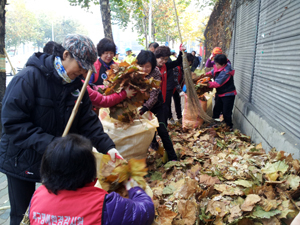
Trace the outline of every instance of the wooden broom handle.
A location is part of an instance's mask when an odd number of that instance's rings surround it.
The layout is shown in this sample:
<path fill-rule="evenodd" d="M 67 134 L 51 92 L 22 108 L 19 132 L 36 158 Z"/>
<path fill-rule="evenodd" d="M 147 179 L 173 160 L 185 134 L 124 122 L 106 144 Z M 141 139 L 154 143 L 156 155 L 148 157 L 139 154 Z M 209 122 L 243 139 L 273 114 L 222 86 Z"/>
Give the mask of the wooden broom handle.
<path fill-rule="evenodd" d="M 14 75 L 16 75 L 15 69 L 14 68 L 7 53 L 6 49 L 4 47 L 4 52 L 6 56 L 6 58 L 7 58 L 9 62 Z"/>
<path fill-rule="evenodd" d="M 89 70 L 83 86 L 78 97 L 76 101 L 76 103 L 72 111 L 72 113 L 70 117 L 63 133 L 62 137 L 65 137 L 68 133 L 71 127 L 75 117 L 78 111 L 78 109 L 80 105 L 82 99 L 84 95 L 88 84 L 91 76 L 92 74 L 92 70 Z"/>

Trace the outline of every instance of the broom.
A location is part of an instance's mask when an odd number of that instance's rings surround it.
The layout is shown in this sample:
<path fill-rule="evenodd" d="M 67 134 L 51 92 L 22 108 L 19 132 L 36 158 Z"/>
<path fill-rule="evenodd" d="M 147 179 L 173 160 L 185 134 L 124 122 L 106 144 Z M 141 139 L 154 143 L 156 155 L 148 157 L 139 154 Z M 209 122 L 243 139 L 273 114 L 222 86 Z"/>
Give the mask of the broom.
<path fill-rule="evenodd" d="M 6 56 L 6 57 L 8 60 L 10 64 L 11 68 L 13 72 L 13 75 L 16 75 L 15 69 L 14 68 L 7 53 L 6 49 L 4 47 L 4 52 Z"/>
<path fill-rule="evenodd" d="M 80 94 L 77 99 L 74 107 L 72 111 L 72 113 L 70 117 L 63 133 L 62 137 L 65 137 L 68 133 L 70 129 L 76 115 L 82 99 L 89 81 L 92 74 L 92 70 L 89 70 L 83 86 L 80 92 Z M 30 225 L 30 220 L 29 218 L 28 207 L 20 224 L 21 225 Z"/>
<path fill-rule="evenodd" d="M 184 78 L 187 90 L 188 102 L 188 106 L 191 107 L 191 113 L 192 111 L 194 117 L 200 116 L 203 120 L 207 122 L 211 122 L 212 118 L 206 114 L 206 113 L 201 106 L 200 102 L 197 95 L 196 91 L 194 87 L 194 83 L 192 79 L 191 71 L 188 63 L 187 56 L 182 50 L 183 58 L 183 62 Z M 173 0 L 174 10 L 175 8 L 175 13 L 177 21 L 177 25 L 180 39 L 181 43 L 183 43 L 180 29 L 179 24 L 179 20 L 176 7 L 175 0 Z"/>

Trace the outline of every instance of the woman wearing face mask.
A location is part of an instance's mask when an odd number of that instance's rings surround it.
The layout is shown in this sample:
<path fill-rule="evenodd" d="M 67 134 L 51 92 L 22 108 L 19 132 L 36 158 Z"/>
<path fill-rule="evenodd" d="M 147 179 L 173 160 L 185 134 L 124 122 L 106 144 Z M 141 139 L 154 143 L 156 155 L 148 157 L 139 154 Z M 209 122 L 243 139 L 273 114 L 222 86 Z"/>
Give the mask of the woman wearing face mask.
<path fill-rule="evenodd" d="M 92 41 L 87 37 L 80 35 L 67 35 L 60 50 L 55 52 L 51 55 L 43 53 L 36 53 L 29 58 L 25 68 L 16 75 L 7 87 L 2 103 L 2 110 L 1 119 L 3 130 L 0 145 L 0 171 L 6 174 L 8 183 L 8 189 L 11 208 L 10 219 L 12 224 L 20 224 L 24 214 L 29 204 L 31 197 L 35 190 L 35 183 L 40 181 L 40 165 L 43 153 L 50 142 L 62 135 L 65 127 L 71 114 L 83 84 L 79 76 L 87 73 L 88 70 L 95 70 L 93 65 L 97 58 L 97 51 Z M 103 130 L 102 125 L 96 114 L 91 111 L 92 105 L 87 92 L 85 92 L 78 111 L 69 132 L 80 134 L 90 139 L 94 147 L 100 152 L 109 154 L 114 161 L 117 153 L 119 155 L 113 142 Z"/>
<path fill-rule="evenodd" d="M 174 150 L 172 142 L 169 136 L 168 132 L 164 123 L 163 98 L 160 89 L 153 89 L 150 93 L 149 99 L 145 102 L 143 106 L 140 110 L 140 115 L 143 115 L 146 111 L 150 111 L 155 114 L 159 122 L 159 126 L 157 129 L 157 131 L 162 140 L 163 144 L 168 156 L 169 161 L 173 160 L 177 160 L 177 156 Z M 157 64 L 155 56 L 151 51 L 142 50 L 137 57 L 138 65 L 142 67 L 144 72 L 148 74 L 146 77 L 148 79 L 152 78 L 156 80 L 161 80 L 161 75 L 159 70 L 156 66 Z M 155 136 L 155 142 L 156 140 L 156 134 Z"/>
<path fill-rule="evenodd" d="M 89 94 L 89 96 L 95 111 L 101 109 L 99 108 L 111 107 L 119 103 L 125 99 L 126 97 L 131 98 L 136 92 L 128 87 L 124 90 L 119 93 L 114 93 L 110 95 L 106 96 L 102 95 L 98 90 L 100 85 L 96 85 L 92 83 L 91 83 L 87 86 L 87 90 Z M 44 49 L 44 53 L 50 54 L 51 56 L 55 52 L 65 51 L 64 50 L 64 48 L 56 42 L 50 41 L 45 45 Z M 83 83 L 85 78 L 87 74 L 83 74 L 83 78 L 84 78 L 82 81 Z"/>

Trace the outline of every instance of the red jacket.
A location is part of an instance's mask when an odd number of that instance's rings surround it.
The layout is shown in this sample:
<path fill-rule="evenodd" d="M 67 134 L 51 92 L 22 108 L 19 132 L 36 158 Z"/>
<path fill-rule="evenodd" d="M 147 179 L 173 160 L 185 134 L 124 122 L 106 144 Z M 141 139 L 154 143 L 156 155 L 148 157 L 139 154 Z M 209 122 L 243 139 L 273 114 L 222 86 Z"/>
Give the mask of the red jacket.
<path fill-rule="evenodd" d="M 103 95 L 96 90 L 92 89 L 88 84 L 87 89 L 88 93 L 93 106 L 94 106 L 97 108 L 104 108 L 111 107 L 121 102 L 125 99 L 127 95 L 125 90 L 124 90 L 119 93 L 114 93 L 110 95 L 106 96 Z M 84 82 L 83 79 L 82 82 Z"/>
<path fill-rule="evenodd" d="M 102 189 L 93 187 L 94 182 L 87 184 L 86 186 L 75 191 L 65 190 L 58 191 L 58 195 L 49 192 L 44 185 L 40 186 L 35 192 L 31 200 L 29 216 L 31 225 L 46 224 L 101 224 L 104 200 L 107 192 Z M 70 209 L 70 205 L 73 206 Z"/>
<path fill-rule="evenodd" d="M 43 224 L 72 225 L 92 225 L 96 224 L 103 225 L 151 225 L 154 219 L 155 214 L 154 205 L 150 197 L 139 187 L 133 187 L 128 192 L 128 198 L 124 198 L 112 191 L 110 194 L 103 190 L 93 186 L 96 182 L 92 182 L 84 187 L 73 191 L 64 190 L 58 192 L 58 196 L 49 192 L 44 185 L 40 186 L 35 192 L 31 200 L 29 208 L 29 217 L 31 225 Z"/>
<path fill-rule="evenodd" d="M 165 63 L 163 66 L 158 69 L 160 69 L 161 77 L 162 75 L 161 89 L 163 97 L 164 103 L 166 99 L 167 83 L 167 68 Z"/>

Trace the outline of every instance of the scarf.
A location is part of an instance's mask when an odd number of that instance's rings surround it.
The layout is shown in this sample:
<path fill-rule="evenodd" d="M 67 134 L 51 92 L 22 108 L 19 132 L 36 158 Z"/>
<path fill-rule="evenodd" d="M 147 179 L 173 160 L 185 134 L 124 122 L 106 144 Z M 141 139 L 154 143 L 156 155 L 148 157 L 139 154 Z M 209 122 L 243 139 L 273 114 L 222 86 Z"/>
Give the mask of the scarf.
<path fill-rule="evenodd" d="M 114 62 L 113 60 L 108 64 L 106 64 L 100 57 L 99 60 L 100 61 L 102 65 L 104 65 L 107 70 L 110 70 L 110 66 L 115 63 Z"/>
<path fill-rule="evenodd" d="M 60 57 L 57 57 L 56 55 L 54 62 L 54 66 L 56 70 L 60 77 L 62 77 L 62 78 L 66 83 L 70 83 L 74 81 L 72 80 L 68 77 L 68 76 L 66 71 L 62 64 Z"/>

